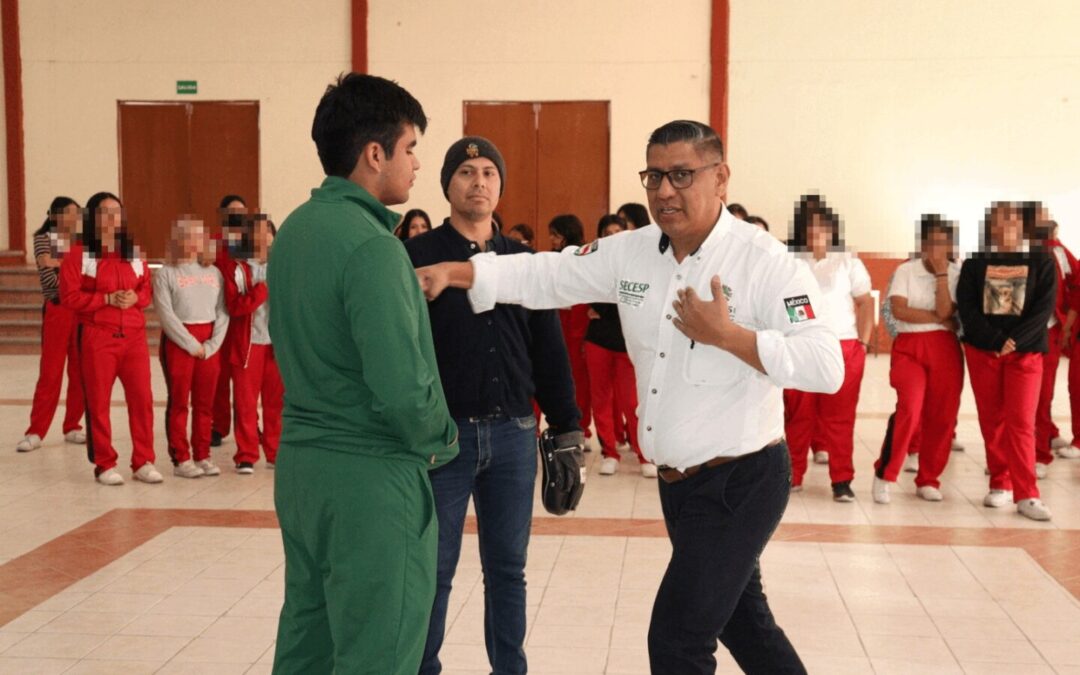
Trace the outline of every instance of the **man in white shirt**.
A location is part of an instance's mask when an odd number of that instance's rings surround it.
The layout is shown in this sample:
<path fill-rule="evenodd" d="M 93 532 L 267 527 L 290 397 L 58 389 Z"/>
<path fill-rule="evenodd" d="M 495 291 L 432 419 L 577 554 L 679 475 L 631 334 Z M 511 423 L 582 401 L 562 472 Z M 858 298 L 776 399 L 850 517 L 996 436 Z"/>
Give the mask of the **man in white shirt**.
<path fill-rule="evenodd" d="M 509 256 L 476 255 L 466 263 L 446 263 L 417 271 L 429 299 L 450 285 L 469 289 L 474 311 L 483 311 L 502 301 L 540 309 L 589 302 L 617 302 L 628 349 L 637 374 L 641 447 L 645 457 L 660 466 L 660 497 L 673 552 L 655 601 L 649 635 L 650 662 L 653 673 L 714 673 L 717 638 L 747 672 L 798 673 L 806 671 L 783 632 L 775 623 L 762 590 L 758 558 L 786 508 L 790 486 L 790 460 L 783 438 L 782 387 L 832 393 L 841 386 L 844 370 L 837 336 L 814 314 L 822 299 L 812 276 L 769 234 L 730 215 L 723 202 L 729 175 L 721 141 L 710 127 L 697 122 L 674 121 L 652 132 L 647 149 L 647 169 L 639 173 L 657 226 L 611 236 L 573 251 Z"/>

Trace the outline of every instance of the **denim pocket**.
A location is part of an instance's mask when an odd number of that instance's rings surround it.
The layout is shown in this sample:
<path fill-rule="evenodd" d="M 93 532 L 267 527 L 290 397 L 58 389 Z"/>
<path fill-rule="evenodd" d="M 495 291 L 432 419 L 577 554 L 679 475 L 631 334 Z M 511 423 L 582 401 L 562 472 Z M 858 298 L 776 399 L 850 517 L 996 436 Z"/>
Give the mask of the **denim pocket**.
<path fill-rule="evenodd" d="M 529 415 L 531 416 L 511 418 L 518 428 L 523 430 L 536 428 L 537 424 L 536 417 Z"/>

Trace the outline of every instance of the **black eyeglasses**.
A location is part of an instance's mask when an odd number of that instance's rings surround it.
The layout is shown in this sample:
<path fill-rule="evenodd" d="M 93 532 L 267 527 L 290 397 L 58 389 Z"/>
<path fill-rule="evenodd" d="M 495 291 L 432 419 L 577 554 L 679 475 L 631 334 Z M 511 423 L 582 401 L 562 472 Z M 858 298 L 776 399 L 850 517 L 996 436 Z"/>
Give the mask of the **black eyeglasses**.
<path fill-rule="evenodd" d="M 694 173 L 717 166 L 722 162 L 715 162 L 695 169 L 676 169 L 668 171 L 646 170 L 638 172 L 643 186 L 647 190 L 658 190 L 661 186 L 665 175 L 674 189 L 684 189 L 690 187 L 693 183 Z"/>

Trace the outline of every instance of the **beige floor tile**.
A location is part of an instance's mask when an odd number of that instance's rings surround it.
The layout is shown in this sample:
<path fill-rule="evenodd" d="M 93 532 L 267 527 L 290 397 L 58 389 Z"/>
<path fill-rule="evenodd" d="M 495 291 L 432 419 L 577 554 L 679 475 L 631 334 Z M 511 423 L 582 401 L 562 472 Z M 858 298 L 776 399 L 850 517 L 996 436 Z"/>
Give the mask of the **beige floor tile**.
<path fill-rule="evenodd" d="M 65 658 L 78 659 L 84 657 L 108 638 L 102 635 L 53 633 L 34 633 L 5 651 L 4 656 L 13 657 L 40 658 Z"/>
<path fill-rule="evenodd" d="M 38 633 L 65 633 L 111 635 L 117 632 L 136 618 L 139 614 L 132 612 L 88 612 L 73 610 L 63 614 L 39 629 Z"/>
<path fill-rule="evenodd" d="M 82 660 L 65 672 L 65 675 L 149 675 L 155 673 L 164 665 L 165 661 L 147 660 L 130 661 L 116 660 Z"/>
<path fill-rule="evenodd" d="M 0 656 L 0 675 L 50 675 L 64 673 L 78 662 L 70 659 L 30 658 L 20 658 L 4 656 Z"/>
<path fill-rule="evenodd" d="M 173 661 L 180 662 L 219 663 L 240 663 L 253 664 L 259 659 L 270 644 L 270 640 L 250 640 L 238 642 L 231 640 L 226 640 L 198 637 L 191 641 L 173 657 Z"/>
<path fill-rule="evenodd" d="M 171 659 L 184 647 L 190 642 L 189 638 L 179 637 L 115 635 L 108 639 L 91 652 L 86 658 L 93 659 L 121 660 L 155 660 L 159 662 L 159 667 Z"/>

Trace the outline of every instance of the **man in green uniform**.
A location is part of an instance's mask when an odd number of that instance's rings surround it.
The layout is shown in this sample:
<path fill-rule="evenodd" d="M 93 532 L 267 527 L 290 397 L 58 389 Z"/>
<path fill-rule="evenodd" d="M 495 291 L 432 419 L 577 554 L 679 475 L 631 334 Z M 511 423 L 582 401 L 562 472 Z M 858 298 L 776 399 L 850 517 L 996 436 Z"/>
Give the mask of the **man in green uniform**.
<path fill-rule="evenodd" d="M 437 523 L 427 471 L 453 459 L 457 455 L 456 426 L 447 409 L 435 359 L 426 304 L 407 255 L 392 231 L 400 218 L 384 206 L 406 202 L 419 165 L 412 151 L 427 122 L 420 103 L 397 84 L 374 76 L 348 74 L 329 87 L 316 110 L 312 133 L 327 178 L 284 222 L 274 243 L 269 269 L 270 329 L 286 392 L 282 434 L 275 479 L 275 506 L 281 527 L 286 559 L 285 599 L 279 622 L 273 673 L 416 674 L 422 656 L 435 590 Z"/>

